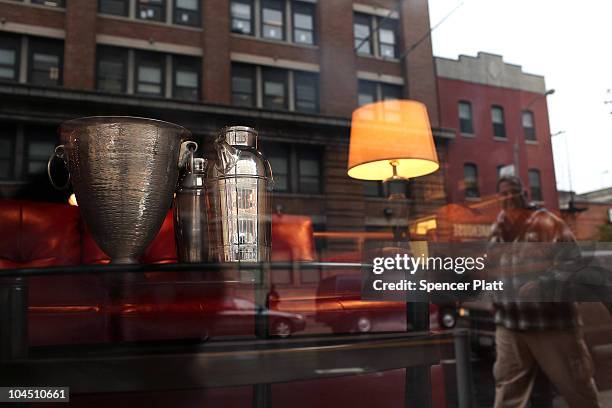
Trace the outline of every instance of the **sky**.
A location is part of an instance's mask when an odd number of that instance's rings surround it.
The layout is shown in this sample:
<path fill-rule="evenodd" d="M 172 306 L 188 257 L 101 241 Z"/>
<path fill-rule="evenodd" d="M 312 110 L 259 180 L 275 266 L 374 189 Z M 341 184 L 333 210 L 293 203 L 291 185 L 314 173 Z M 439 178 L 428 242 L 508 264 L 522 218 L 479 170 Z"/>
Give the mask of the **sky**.
<path fill-rule="evenodd" d="M 462 0 L 428 0 L 432 28 L 459 4 L 464 3 L 432 33 L 433 55 L 455 59 L 461 54 L 475 56 L 481 51 L 502 55 L 505 62 L 522 66 L 523 72 L 544 75 L 547 89 L 555 89 L 555 93 L 547 97 L 551 133 L 564 132 L 553 138 L 553 149 L 557 187 L 566 191 L 572 185 L 573 190 L 579 193 L 612 186 L 612 103 L 604 104 L 612 98 L 612 70 L 612 52 L 609 44 L 612 39 L 612 1 L 600 0 L 583 0 L 579 2 L 566 0 Z"/>

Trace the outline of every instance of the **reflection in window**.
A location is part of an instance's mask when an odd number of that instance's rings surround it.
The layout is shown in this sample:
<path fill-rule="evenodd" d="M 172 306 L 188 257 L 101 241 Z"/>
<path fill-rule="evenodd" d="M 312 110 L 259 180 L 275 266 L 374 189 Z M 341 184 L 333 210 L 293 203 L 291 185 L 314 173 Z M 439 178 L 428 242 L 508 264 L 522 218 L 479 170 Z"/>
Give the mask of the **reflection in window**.
<path fill-rule="evenodd" d="M 388 84 L 381 84 L 381 93 L 382 99 L 383 101 L 394 100 L 402 99 L 402 87 L 400 86 Z"/>
<path fill-rule="evenodd" d="M 0 38 L 0 80 L 10 80 L 14 81 L 18 80 L 18 71 L 19 73 L 18 64 L 20 50 L 18 37 L 7 36 Z"/>
<path fill-rule="evenodd" d="M 290 188 L 290 175 L 289 168 L 290 170 L 289 161 L 290 153 L 288 148 L 283 145 L 270 145 L 265 149 L 266 156 L 273 170 L 274 182 L 274 190 L 280 192 L 288 192 Z"/>
<path fill-rule="evenodd" d="M 51 127 L 35 126 L 31 126 L 26 129 L 27 153 L 27 174 L 30 175 L 40 174 L 46 171 L 48 159 L 53 152 L 57 139 L 55 129 Z"/>
<path fill-rule="evenodd" d="M 524 132 L 525 138 L 526 140 L 535 141 L 536 137 L 534 121 L 534 114 L 530 111 L 524 111 L 522 114 L 522 124 Z"/>
<path fill-rule="evenodd" d="M 363 181 L 363 192 L 364 196 L 371 197 L 383 197 L 383 186 L 382 182 L 378 181 Z"/>
<path fill-rule="evenodd" d="M 196 58 L 180 57 L 182 58 L 175 57 L 173 61 L 174 75 L 174 82 L 173 95 L 175 99 L 194 100 L 199 100 L 199 76 L 200 67 L 199 62 Z"/>
<path fill-rule="evenodd" d="M 33 84 L 47 86 L 54 86 L 61 85 L 62 81 L 61 73 L 62 67 L 63 47 L 60 42 L 40 39 L 31 39 L 30 44 L 30 58 L 29 56 L 30 65 L 28 81 Z"/>
<path fill-rule="evenodd" d="M 162 96 L 164 92 L 163 82 L 164 72 L 164 57 L 162 54 L 148 53 L 137 54 L 136 63 L 136 87 L 135 92 L 138 94 L 156 96 Z"/>
<path fill-rule="evenodd" d="M 30 1 L 34 4 L 39 4 L 51 7 L 64 7 L 65 5 L 65 0 L 32 0 Z"/>
<path fill-rule="evenodd" d="M 536 169 L 530 169 L 528 172 L 528 177 L 531 199 L 531 200 L 536 201 L 542 201 L 542 191 L 541 184 L 540 171 Z"/>
<path fill-rule="evenodd" d="M 321 172 L 320 168 L 321 164 L 321 155 L 319 151 L 308 149 L 301 147 L 298 152 L 298 172 L 299 192 L 304 193 L 317 194 L 321 193 Z"/>
<path fill-rule="evenodd" d="M 157 21 L 165 21 L 165 0 L 137 0 L 137 16 L 139 19 Z"/>
<path fill-rule="evenodd" d="M 0 180 L 13 179 L 14 157 L 14 143 L 16 131 L 15 126 L 1 124 L 0 127 Z"/>
<path fill-rule="evenodd" d="M 122 16 L 129 16 L 129 0 L 99 0 L 99 12 L 101 13 Z"/>
<path fill-rule="evenodd" d="M 491 109 L 491 114 L 493 126 L 493 133 L 495 137 L 504 138 L 506 137 L 503 108 L 494 105 Z"/>
<path fill-rule="evenodd" d="M 236 106 L 255 107 L 256 103 L 255 90 L 255 68 L 254 66 L 239 64 L 232 64 L 232 104 Z"/>
<path fill-rule="evenodd" d="M 232 0 L 230 8 L 231 8 L 231 28 L 232 32 L 249 35 L 253 35 L 253 28 L 252 19 L 253 7 L 252 0 Z"/>
<path fill-rule="evenodd" d="M 315 44 L 314 33 L 314 25 L 315 5 L 309 3 L 297 2 L 293 2 L 293 42 L 301 44 Z"/>
<path fill-rule="evenodd" d="M 176 24 L 190 26 L 200 26 L 200 0 L 175 0 L 174 9 L 173 16 L 174 14 L 174 23 Z"/>
<path fill-rule="evenodd" d="M 371 39 L 372 41 L 371 32 L 371 18 L 366 15 L 356 13 L 354 16 L 354 46 L 357 53 L 370 55 L 372 54 Z"/>
<path fill-rule="evenodd" d="M 262 67 L 263 89 L 263 107 L 269 109 L 287 109 L 287 71 L 272 68 Z"/>
<path fill-rule="evenodd" d="M 318 112 L 318 76 L 314 74 L 302 72 L 294 72 L 295 92 L 295 110 L 302 112 Z"/>
<path fill-rule="evenodd" d="M 478 182 L 478 174 L 477 165 L 470 163 L 464 164 L 464 173 L 465 195 L 466 198 L 475 198 L 480 197 Z"/>
<path fill-rule="evenodd" d="M 393 20 L 380 20 L 379 35 L 379 53 L 381 57 L 392 58 L 396 58 L 396 22 Z"/>
<path fill-rule="evenodd" d="M 473 125 L 471 104 L 465 101 L 461 101 L 458 105 L 459 116 L 460 132 L 466 134 L 473 134 L 474 130 L 473 129 Z"/>
<path fill-rule="evenodd" d="M 103 92 L 124 93 L 126 89 L 127 55 L 127 50 L 119 48 L 107 47 L 99 47 L 97 51 L 97 89 Z"/>
<path fill-rule="evenodd" d="M 269 39 L 282 40 L 284 39 L 284 2 L 281 0 L 262 0 L 262 36 Z"/>
<path fill-rule="evenodd" d="M 360 106 L 377 101 L 378 97 L 377 96 L 376 82 L 364 81 L 360 80 L 358 86 L 358 105 Z"/>

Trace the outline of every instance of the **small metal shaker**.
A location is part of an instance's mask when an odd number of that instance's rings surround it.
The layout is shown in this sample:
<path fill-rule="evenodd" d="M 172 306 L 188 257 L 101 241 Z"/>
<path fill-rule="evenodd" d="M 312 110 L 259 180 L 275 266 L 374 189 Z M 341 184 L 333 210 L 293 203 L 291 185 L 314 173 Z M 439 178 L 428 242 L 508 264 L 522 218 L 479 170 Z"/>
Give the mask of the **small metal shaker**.
<path fill-rule="evenodd" d="M 175 199 L 174 216 L 174 222 L 177 253 L 179 262 L 204 262 L 209 260 L 209 255 L 206 199 L 204 190 L 205 186 L 206 164 L 205 159 L 193 157 L 194 151 L 189 149 L 185 163 L 185 171 L 180 179 Z"/>
<path fill-rule="evenodd" d="M 251 127 L 233 126 L 222 129 L 217 140 L 217 159 L 215 165 L 207 165 L 206 192 L 209 209 L 210 252 L 212 260 L 220 262 L 265 262 L 270 260 L 271 236 L 271 193 L 273 182 L 270 164 L 257 149 L 257 132 Z"/>

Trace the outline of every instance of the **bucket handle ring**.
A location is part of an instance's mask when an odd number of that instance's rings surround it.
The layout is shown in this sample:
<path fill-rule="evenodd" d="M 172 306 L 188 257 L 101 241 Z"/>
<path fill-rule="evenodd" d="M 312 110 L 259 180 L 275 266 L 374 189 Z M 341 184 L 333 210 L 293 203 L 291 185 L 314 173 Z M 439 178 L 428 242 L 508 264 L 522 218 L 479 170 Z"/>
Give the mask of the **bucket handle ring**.
<path fill-rule="evenodd" d="M 64 145 L 58 145 L 54 150 L 54 151 L 49 158 L 47 165 L 47 172 L 49 180 L 51 184 L 55 189 L 60 190 L 65 190 L 68 186 L 70 182 L 70 173 L 67 165 Z M 56 158 L 61 159 L 68 173 L 68 177 L 66 183 L 62 186 L 58 186 L 55 182 L 51 173 L 51 162 Z"/>

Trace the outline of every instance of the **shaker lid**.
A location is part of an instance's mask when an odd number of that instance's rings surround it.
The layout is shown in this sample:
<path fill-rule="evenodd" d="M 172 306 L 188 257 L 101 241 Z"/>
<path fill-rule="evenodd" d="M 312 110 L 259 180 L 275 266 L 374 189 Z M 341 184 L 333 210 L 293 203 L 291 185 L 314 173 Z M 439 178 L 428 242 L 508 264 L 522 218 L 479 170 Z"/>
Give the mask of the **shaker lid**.
<path fill-rule="evenodd" d="M 220 137 L 225 139 L 228 144 L 234 146 L 242 146 L 253 147 L 257 148 L 257 132 L 254 128 L 243 126 L 231 126 L 223 128 L 220 132 Z"/>

